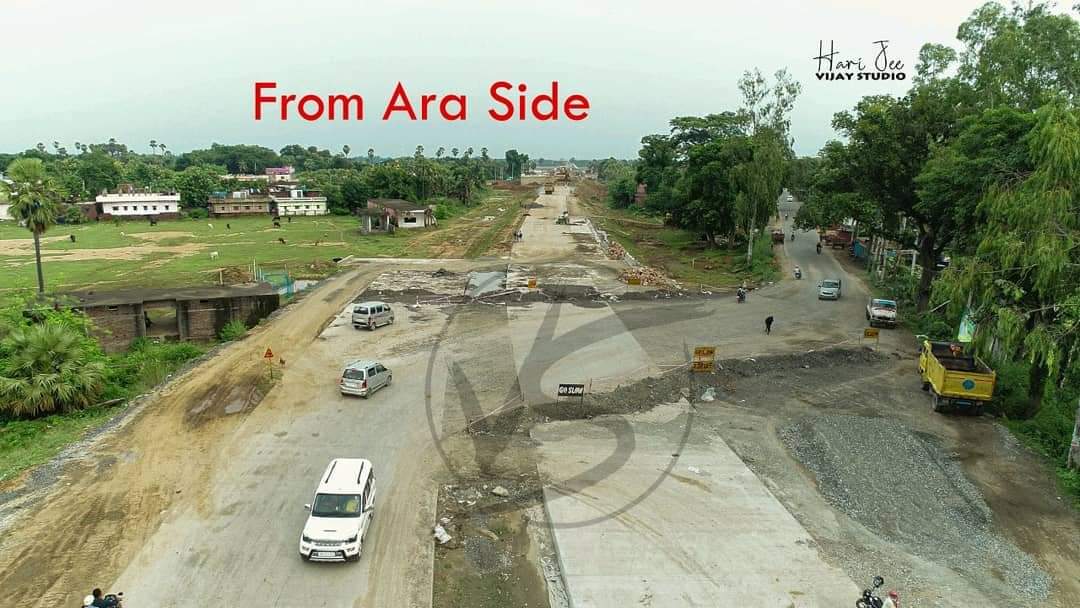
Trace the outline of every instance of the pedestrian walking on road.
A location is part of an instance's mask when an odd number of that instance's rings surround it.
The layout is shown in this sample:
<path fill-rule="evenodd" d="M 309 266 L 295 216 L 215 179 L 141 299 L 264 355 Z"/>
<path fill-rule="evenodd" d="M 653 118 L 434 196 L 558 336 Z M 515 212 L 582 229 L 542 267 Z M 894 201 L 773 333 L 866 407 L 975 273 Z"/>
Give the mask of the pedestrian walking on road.
<path fill-rule="evenodd" d="M 771 327 L 775 318 L 771 315 L 765 318 L 765 334 L 771 334 Z"/>

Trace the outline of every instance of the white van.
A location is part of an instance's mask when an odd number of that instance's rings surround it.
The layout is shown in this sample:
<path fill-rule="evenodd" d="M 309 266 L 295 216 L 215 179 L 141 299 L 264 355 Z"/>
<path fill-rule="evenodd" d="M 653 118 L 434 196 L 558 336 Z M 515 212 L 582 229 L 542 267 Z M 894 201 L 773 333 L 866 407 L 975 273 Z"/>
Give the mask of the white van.
<path fill-rule="evenodd" d="M 355 561 L 360 558 L 363 540 L 370 526 L 374 514 L 375 494 L 376 490 L 372 462 L 357 458 L 339 458 L 331 461 L 322 476 L 316 490 L 313 502 L 303 506 L 311 512 L 301 534 L 299 552 L 302 559 L 313 561 Z"/>
<path fill-rule="evenodd" d="M 352 316 L 352 323 L 355 329 L 359 329 L 363 327 L 372 330 L 379 326 L 393 324 L 394 320 L 394 314 L 389 305 L 384 302 L 378 301 L 369 301 L 360 303 L 354 306 Z"/>

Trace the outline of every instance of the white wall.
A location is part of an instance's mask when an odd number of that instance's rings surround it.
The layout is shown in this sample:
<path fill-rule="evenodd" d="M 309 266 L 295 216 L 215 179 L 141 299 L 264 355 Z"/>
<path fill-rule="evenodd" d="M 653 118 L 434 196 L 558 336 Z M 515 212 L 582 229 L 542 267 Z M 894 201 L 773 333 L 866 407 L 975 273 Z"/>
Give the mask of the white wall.
<path fill-rule="evenodd" d="M 114 203 L 104 203 L 102 210 L 104 214 L 108 214 L 114 216 L 135 216 L 156 215 L 166 213 L 177 213 L 181 210 L 178 202 L 171 201 L 165 202 L 160 201 L 146 202 L 141 202 L 137 204 L 133 201 L 125 201 Z"/>
<path fill-rule="evenodd" d="M 13 219 L 9 213 L 9 209 L 11 205 L 6 203 L 0 203 L 0 221 L 11 220 Z"/>
<path fill-rule="evenodd" d="M 299 215 L 325 215 L 328 213 L 325 199 L 320 200 L 275 198 L 277 205 L 277 213 L 282 216 Z"/>

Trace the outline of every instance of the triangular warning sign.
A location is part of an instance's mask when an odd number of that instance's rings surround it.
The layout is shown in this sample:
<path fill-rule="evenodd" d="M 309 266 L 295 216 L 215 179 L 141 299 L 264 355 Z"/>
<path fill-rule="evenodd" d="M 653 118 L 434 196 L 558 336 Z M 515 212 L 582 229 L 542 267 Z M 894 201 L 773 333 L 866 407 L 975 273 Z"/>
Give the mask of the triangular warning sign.
<path fill-rule="evenodd" d="M 271 349 L 268 347 L 265 352 L 263 356 L 266 359 L 272 359 L 274 356 Z"/>

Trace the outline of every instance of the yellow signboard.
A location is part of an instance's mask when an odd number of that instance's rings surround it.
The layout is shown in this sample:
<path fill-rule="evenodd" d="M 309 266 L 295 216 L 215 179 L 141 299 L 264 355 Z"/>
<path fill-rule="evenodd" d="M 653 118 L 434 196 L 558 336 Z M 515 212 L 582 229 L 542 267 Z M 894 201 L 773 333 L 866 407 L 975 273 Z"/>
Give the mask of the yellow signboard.
<path fill-rule="evenodd" d="M 528 288 L 533 289 L 537 288 L 537 279 L 534 277 L 528 279 Z"/>
<path fill-rule="evenodd" d="M 713 371 L 714 367 L 714 361 L 693 361 L 691 365 L 692 371 L 697 372 L 709 372 Z"/>
<path fill-rule="evenodd" d="M 865 328 L 864 331 L 863 337 L 868 339 L 872 338 L 877 340 L 879 337 L 879 328 Z"/>
<path fill-rule="evenodd" d="M 696 347 L 694 350 L 693 360 L 691 364 L 692 371 L 699 372 L 712 372 L 715 366 L 715 357 L 716 347 Z"/>
<path fill-rule="evenodd" d="M 641 285 L 641 278 L 632 276 L 626 279 L 628 285 Z"/>

